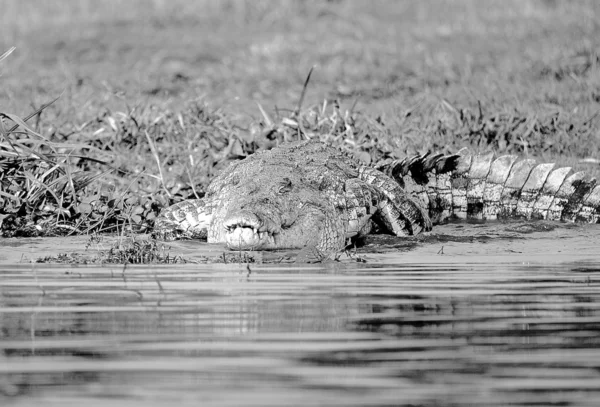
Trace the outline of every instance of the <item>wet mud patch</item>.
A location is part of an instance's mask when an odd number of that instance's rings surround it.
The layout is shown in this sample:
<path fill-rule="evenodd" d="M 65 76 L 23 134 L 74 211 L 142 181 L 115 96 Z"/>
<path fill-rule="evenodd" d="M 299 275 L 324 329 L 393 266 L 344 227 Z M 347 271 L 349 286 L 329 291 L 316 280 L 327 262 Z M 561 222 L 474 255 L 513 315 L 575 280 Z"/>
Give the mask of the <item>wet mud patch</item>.
<path fill-rule="evenodd" d="M 381 234 L 370 235 L 359 245 L 350 247 L 344 252 L 340 252 L 333 261 L 345 263 L 364 262 L 368 263 L 407 262 L 432 263 L 470 259 L 479 262 L 493 262 L 493 256 L 510 256 L 510 260 L 521 259 L 525 261 L 550 261 L 557 258 L 572 261 L 577 261 L 598 255 L 600 244 L 600 225 L 576 225 L 557 222 L 533 221 L 512 221 L 508 222 L 469 223 L 451 223 L 434 227 L 433 231 L 410 237 L 398 237 Z M 150 236 L 138 235 L 136 243 L 116 249 L 116 244 L 122 236 L 103 236 L 103 240 L 95 241 L 85 236 L 61 238 L 6 238 L 0 250 L 0 264 L 34 263 L 39 262 L 72 265 L 103 264 L 181 264 L 185 263 L 200 264 L 284 264 L 294 262 L 299 250 L 259 251 L 229 251 L 222 245 L 190 240 L 149 244 L 144 243 Z"/>
<path fill-rule="evenodd" d="M 429 233 L 417 236 L 403 237 L 398 237 L 390 235 L 371 235 L 365 245 L 357 249 L 362 252 L 377 252 L 377 250 L 395 249 L 402 251 L 408 251 L 424 244 L 430 244 L 456 242 L 461 243 L 473 243 L 475 242 L 484 243 L 495 238 L 495 236 L 484 234 L 475 236 L 463 235 L 465 236 L 440 233 Z M 512 237 L 519 238 L 516 236 L 510 236 Z"/>
<path fill-rule="evenodd" d="M 417 236 L 400 237 L 384 234 L 377 234 L 369 235 L 363 245 L 357 247 L 360 253 L 374 252 L 375 253 L 392 249 L 403 251 L 409 251 L 421 245 L 426 245 L 452 243 L 487 243 L 493 241 L 505 239 L 515 240 L 529 238 L 528 235 L 553 231 L 558 228 L 571 229 L 581 227 L 580 225 L 566 224 L 558 222 L 534 221 L 504 221 L 500 222 L 454 222 L 434 227 L 434 231 L 423 233 Z"/>
<path fill-rule="evenodd" d="M 511 220 L 494 222 L 454 222 L 434 227 L 433 231 L 416 236 L 402 238 L 388 235 L 369 235 L 364 245 L 355 249 L 356 255 L 361 257 L 365 262 L 402 263 L 451 263 L 461 261 L 470 261 L 478 263 L 491 263 L 496 261 L 539 262 L 585 261 L 598 257 L 600 242 L 600 225 L 574 224 L 560 222 L 540 221 Z"/>
<path fill-rule="evenodd" d="M 148 235 L 135 235 L 127 237 L 111 235 L 103 235 L 99 237 L 84 236 L 31 238 L 4 238 L 5 245 L 0 246 L 0 264 L 25 264 L 29 263 L 44 264 L 88 265 L 135 264 L 148 264 L 152 265 L 163 264 L 175 265 L 186 264 L 267 264 L 292 263 L 295 259 L 299 250 L 257 251 L 231 251 L 218 244 L 209 244 L 204 241 L 194 240 L 186 240 L 167 242 L 153 239 Z"/>
<path fill-rule="evenodd" d="M 506 231 L 509 231 L 522 234 L 528 234 L 538 232 L 549 232 L 554 230 L 559 227 L 567 229 L 572 228 L 576 228 L 580 225 L 572 224 L 568 224 L 556 222 L 544 221 L 528 221 L 518 223 L 510 222 L 505 228 Z"/>

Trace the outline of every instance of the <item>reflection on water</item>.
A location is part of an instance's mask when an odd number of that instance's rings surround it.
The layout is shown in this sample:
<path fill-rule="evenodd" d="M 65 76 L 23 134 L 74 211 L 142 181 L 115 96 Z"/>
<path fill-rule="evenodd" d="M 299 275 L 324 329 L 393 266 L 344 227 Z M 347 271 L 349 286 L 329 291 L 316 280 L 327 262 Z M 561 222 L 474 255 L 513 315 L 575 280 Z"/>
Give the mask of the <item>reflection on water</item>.
<path fill-rule="evenodd" d="M 0 276 L 0 400 L 1 406 L 134 405 L 152 406 L 165 404 L 234 406 L 241 405 L 402 405 L 411 406 L 600 405 L 600 263 L 567 263 L 559 266 L 506 264 L 482 265 L 420 265 L 385 266 L 334 264 L 324 267 L 293 267 L 253 266 L 250 274 L 244 265 L 132 268 L 3 266 Z"/>

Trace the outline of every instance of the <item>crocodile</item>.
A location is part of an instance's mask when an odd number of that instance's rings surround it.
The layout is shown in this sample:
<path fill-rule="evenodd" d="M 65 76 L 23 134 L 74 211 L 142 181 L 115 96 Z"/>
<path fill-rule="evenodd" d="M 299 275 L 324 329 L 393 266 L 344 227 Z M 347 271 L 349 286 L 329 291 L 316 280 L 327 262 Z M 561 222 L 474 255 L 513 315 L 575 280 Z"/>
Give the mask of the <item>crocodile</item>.
<path fill-rule="evenodd" d="M 494 153 L 474 154 L 464 148 L 454 155 L 432 154 L 428 153 L 399 160 L 387 160 L 374 167 L 364 165 L 347 153 L 315 139 L 282 144 L 270 150 L 260 151 L 230 165 L 209 184 L 204 198 L 181 201 L 163 210 L 155 222 L 155 236 L 165 239 L 184 238 L 204 238 L 210 243 L 223 243 L 231 250 L 301 249 L 296 260 L 302 262 L 322 261 L 341 251 L 353 240 L 367 235 L 374 227 L 397 236 L 414 235 L 431 230 L 432 226 L 452 218 L 495 219 L 515 217 L 598 223 L 600 219 L 600 185 L 596 185 L 596 180 L 581 172 L 570 174 L 571 168 L 555 168 L 555 164 L 539 163 L 531 159 L 518 160 L 516 156 L 506 155 L 495 158 Z"/>

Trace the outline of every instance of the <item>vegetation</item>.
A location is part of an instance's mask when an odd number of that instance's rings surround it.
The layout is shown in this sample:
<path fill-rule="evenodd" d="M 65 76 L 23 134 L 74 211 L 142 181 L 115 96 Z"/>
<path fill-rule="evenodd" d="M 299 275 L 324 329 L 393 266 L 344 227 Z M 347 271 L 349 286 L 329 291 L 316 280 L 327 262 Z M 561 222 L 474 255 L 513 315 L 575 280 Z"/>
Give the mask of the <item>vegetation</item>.
<path fill-rule="evenodd" d="M 56 256 L 48 256 L 37 258 L 35 261 L 39 263 L 94 264 L 177 264 L 190 262 L 190 260 L 186 259 L 181 256 L 171 255 L 164 243 L 160 243 L 153 239 L 142 238 L 134 236 L 124 237 L 120 237 L 107 249 L 102 249 L 102 237 L 95 234 L 90 236 L 85 252 L 60 253 Z"/>
<path fill-rule="evenodd" d="M 101 4 L 87 0 L 67 4 L 57 0 L 9 0 L 0 19 L 0 50 L 17 49 L 0 62 L 0 233 L 4 236 L 28 236 L 151 230 L 154 218 L 164 206 L 191 197 L 200 197 L 209 181 L 229 162 L 290 139 L 306 136 L 321 138 L 351 152 L 367 163 L 429 150 L 453 152 L 462 147 L 524 155 L 576 166 L 597 175 L 600 146 L 600 30 L 598 2 L 442 0 L 427 2 L 390 1 L 364 2 L 342 1 L 185 1 L 107 0 Z M 304 77 L 314 64 L 316 68 L 300 109 Z"/>

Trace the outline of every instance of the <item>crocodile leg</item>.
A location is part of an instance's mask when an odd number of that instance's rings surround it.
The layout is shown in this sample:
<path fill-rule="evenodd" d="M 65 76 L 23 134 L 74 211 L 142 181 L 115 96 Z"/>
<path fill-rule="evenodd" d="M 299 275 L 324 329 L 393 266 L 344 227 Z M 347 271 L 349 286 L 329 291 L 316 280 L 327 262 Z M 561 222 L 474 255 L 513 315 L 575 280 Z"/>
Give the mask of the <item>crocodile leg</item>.
<path fill-rule="evenodd" d="M 430 208 L 430 213 L 434 213 L 431 208 L 438 208 L 439 199 L 436 189 L 436 166 L 439 161 L 453 157 L 446 157 L 442 154 L 433 155 L 427 153 L 421 155 L 405 158 L 401 160 L 394 160 L 379 167 L 384 174 L 389 176 L 399 184 L 406 194 L 408 194 L 421 203 L 423 208 Z M 447 174 L 448 179 L 451 174 Z"/>
<path fill-rule="evenodd" d="M 427 231 L 431 230 L 432 224 L 427 212 L 427 208 L 409 196 L 397 182 L 376 169 L 362 166 L 359 170 L 359 178 L 372 185 L 379 191 L 381 198 L 378 205 L 377 219 L 391 232 L 398 236 L 415 235 L 423 231 Z"/>
<path fill-rule="evenodd" d="M 377 203 L 377 194 L 371 185 L 361 180 L 355 179 L 349 179 L 345 182 L 344 201 L 343 207 L 338 207 L 338 212 L 343 222 L 346 226 L 345 231 L 345 238 L 347 239 L 368 234 L 371 227 L 371 221 L 370 219 L 377 210 L 376 201 Z"/>
<path fill-rule="evenodd" d="M 348 244 L 350 238 L 369 233 L 371 226 L 370 218 L 375 209 L 371 195 L 371 189 L 363 182 L 355 179 L 351 179 L 346 182 L 346 189 L 344 198 L 339 198 L 332 201 L 338 216 L 331 216 L 332 212 L 319 209 L 321 205 L 306 205 L 313 207 L 304 214 L 301 227 L 298 228 L 298 234 L 304 231 L 313 235 L 312 239 L 302 248 L 295 259 L 295 263 L 316 263 L 330 259 Z"/>
<path fill-rule="evenodd" d="M 212 213 L 207 207 L 206 202 L 202 199 L 194 199 L 180 202 L 169 207 L 163 210 L 155 222 L 155 236 L 164 240 L 172 240 L 176 238 L 203 239 L 207 239 L 208 230 L 212 217 Z"/>
<path fill-rule="evenodd" d="M 340 218 L 315 209 L 314 212 L 307 214 L 306 218 L 308 228 L 301 228 L 307 230 L 307 232 L 312 233 L 316 231 L 313 238 L 299 252 L 295 260 L 296 263 L 316 263 L 329 259 L 341 250 L 339 249 L 345 247 L 346 236 L 343 232 L 344 226 L 348 223 Z"/>

